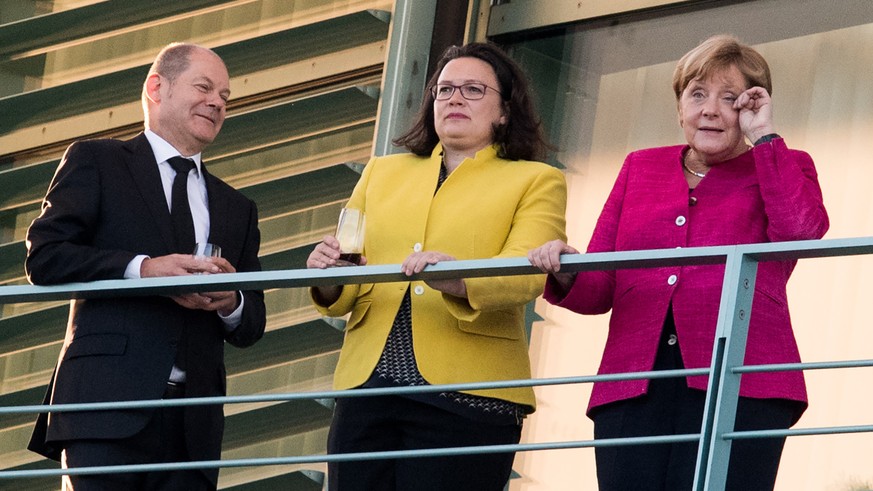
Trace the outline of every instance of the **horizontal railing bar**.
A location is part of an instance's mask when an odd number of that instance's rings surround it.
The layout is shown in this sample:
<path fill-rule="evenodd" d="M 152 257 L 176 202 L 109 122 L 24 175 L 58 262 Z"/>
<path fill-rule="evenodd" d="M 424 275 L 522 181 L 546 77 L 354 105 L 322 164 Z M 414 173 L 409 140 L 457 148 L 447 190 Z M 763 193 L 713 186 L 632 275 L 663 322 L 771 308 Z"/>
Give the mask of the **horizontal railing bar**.
<path fill-rule="evenodd" d="M 701 375 L 708 375 L 709 368 L 671 370 L 554 378 L 514 380 L 452 384 L 375 388 L 275 394 L 147 400 L 117 401 L 69 404 L 14 406 L 0 407 L 0 414 L 10 414 L 135 409 L 163 407 L 197 406 L 208 405 L 271 402 L 297 400 L 329 399 L 353 397 L 365 397 L 473 390 L 571 384 L 642 379 L 657 379 Z"/>
<path fill-rule="evenodd" d="M 19 285 L 0 287 L 0 303 L 9 303 L 88 298 L 107 298 L 124 296 L 171 295 L 201 291 L 241 290 L 390 282 L 407 282 L 413 280 L 508 276 L 541 273 L 524 257 L 449 261 L 429 266 L 421 273 L 411 276 L 401 273 L 399 264 L 320 269 L 300 269 L 206 275 L 197 275 L 136 279 L 123 279 L 73 283 L 51 286 Z M 566 271 L 606 270 L 630 268 L 655 267 L 666 265 L 692 265 L 724 263 L 733 246 L 714 247 L 567 255 L 561 258 Z"/>
<path fill-rule="evenodd" d="M 795 241 L 737 245 L 737 252 L 748 255 L 754 259 L 761 262 L 845 256 L 864 255 L 873 254 L 873 236 L 864 237 L 818 240 Z"/>
<path fill-rule="evenodd" d="M 400 273 L 400 264 L 320 269 L 302 269 L 175 277 L 149 278 L 134 280 L 110 280 L 49 286 L 12 285 L 0 287 L 0 303 L 10 303 L 61 300 L 75 298 L 105 298 L 122 296 L 167 295 L 214 290 L 286 288 L 365 283 L 393 282 L 531 274 L 539 273 L 524 257 L 449 261 L 426 267 L 425 271 L 410 277 Z M 746 254 L 758 260 L 775 260 L 867 254 L 873 254 L 873 237 L 856 238 L 687 248 L 562 255 L 562 270 L 567 271 L 588 271 L 684 265 L 723 264 L 729 254 Z"/>
<path fill-rule="evenodd" d="M 176 470 L 300 464 L 406 458 L 413 458 L 454 455 L 466 455 L 580 448 L 589 448 L 686 442 L 699 441 L 700 434 L 682 434 L 590 440 L 465 447 L 452 447 L 432 449 L 372 452 L 268 458 L 199 461 L 171 463 L 84 467 L 71 469 L 53 469 L 0 471 L 0 479 L 50 477 L 65 475 L 81 475 L 107 473 L 144 472 Z M 747 431 L 725 433 L 722 438 L 734 440 L 851 433 L 873 432 L 873 424 L 837 427 Z"/>
<path fill-rule="evenodd" d="M 455 455 L 468 455 L 564 449 L 620 446 L 625 445 L 642 445 L 699 441 L 700 434 L 671 435 L 557 442 L 436 448 L 432 449 L 368 452 L 337 454 L 266 458 L 201 461 L 170 463 L 83 467 L 67 469 L 51 469 L 0 471 L 0 479 L 48 477 L 57 477 L 63 475 L 79 475 L 109 473 L 148 472 L 175 470 L 283 465 L 407 458 L 414 458 Z"/>
<path fill-rule="evenodd" d="M 747 365 L 733 368 L 732 372 L 737 374 L 748 373 L 807 370 L 830 369 L 853 368 L 873 367 L 873 358 L 866 360 L 848 360 L 842 361 L 820 362 L 793 363 L 775 364 Z"/>
<path fill-rule="evenodd" d="M 106 473 L 145 472 L 175 470 L 299 464 L 405 458 L 514 452 L 580 448 L 588 448 L 671 443 L 699 441 L 700 434 L 683 434 L 591 440 L 466 447 L 452 447 L 433 449 L 390 451 L 269 458 L 200 461 L 172 463 L 85 467 L 70 469 L 53 469 L 0 471 L 0 479 L 50 477 Z M 725 433 L 722 438 L 734 440 L 745 439 L 776 438 L 780 437 L 873 432 L 873 424 L 837 427 L 747 431 Z"/>
<path fill-rule="evenodd" d="M 783 437 L 794 436 L 805 436 L 820 435 L 839 434 L 860 433 L 873 432 L 873 425 L 852 425 L 848 426 L 842 426 L 792 429 L 772 430 L 736 431 L 723 433 L 722 438 L 734 440 Z"/>

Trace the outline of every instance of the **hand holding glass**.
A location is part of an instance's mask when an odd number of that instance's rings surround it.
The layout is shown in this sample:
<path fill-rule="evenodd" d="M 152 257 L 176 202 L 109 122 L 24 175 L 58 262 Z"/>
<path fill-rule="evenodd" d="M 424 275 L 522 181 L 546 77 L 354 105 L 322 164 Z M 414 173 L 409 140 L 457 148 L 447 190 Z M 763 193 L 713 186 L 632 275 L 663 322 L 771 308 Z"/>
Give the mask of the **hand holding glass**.
<path fill-rule="evenodd" d="M 204 259 L 210 257 L 221 257 L 221 247 L 217 245 L 210 243 L 197 243 L 193 252 L 193 256 L 198 259 Z M 200 272 L 195 272 L 192 274 L 203 274 Z"/>
<path fill-rule="evenodd" d="M 360 264 L 364 241 L 365 219 L 365 215 L 362 210 L 351 208 L 342 208 L 340 215 L 335 236 L 340 244 L 340 257 L 336 264 L 344 266 L 355 265 Z"/>

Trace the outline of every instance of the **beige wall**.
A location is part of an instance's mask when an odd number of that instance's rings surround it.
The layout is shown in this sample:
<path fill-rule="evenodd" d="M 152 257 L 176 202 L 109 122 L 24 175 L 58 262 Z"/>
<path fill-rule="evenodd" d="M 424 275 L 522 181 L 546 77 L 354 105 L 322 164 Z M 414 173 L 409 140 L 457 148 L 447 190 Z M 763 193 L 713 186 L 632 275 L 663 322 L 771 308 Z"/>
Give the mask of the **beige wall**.
<path fill-rule="evenodd" d="M 608 27 L 581 27 L 566 37 L 561 54 L 551 61 L 562 71 L 555 101 L 544 101 L 559 108 L 550 121 L 562 150 L 557 158 L 565 165 L 570 193 L 568 232 L 571 244 L 583 249 L 626 153 L 635 149 L 682 142 L 669 81 L 676 58 L 708 36 L 720 32 L 734 33 L 758 48 L 771 64 L 774 81 L 774 107 L 776 127 L 791 147 L 808 151 L 816 162 L 832 225 L 826 238 L 873 236 L 873 9 L 871 2 L 845 1 L 763 0 Z M 873 359 L 873 329 L 871 311 L 873 295 L 873 256 L 801 261 L 788 287 L 797 338 L 804 361 Z M 776 490 L 841 490 L 873 488 L 873 433 L 798 437 L 788 439 Z M 595 374 L 605 339 L 607 316 L 583 317 L 538 301 L 537 310 L 545 319 L 532 330 L 531 353 L 536 378 Z M 811 406 L 797 427 L 873 424 L 873 369 L 807 371 Z M 539 411 L 525 424 L 525 442 L 591 440 L 593 428 L 584 413 L 590 391 L 590 385 L 537 388 Z M 528 452 L 518 456 L 515 469 L 525 476 L 512 484 L 512 490 L 595 490 L 593 449 Z M 516 46 L 524 59 L 547 57 L 549 52 L 536 42 Z"/>

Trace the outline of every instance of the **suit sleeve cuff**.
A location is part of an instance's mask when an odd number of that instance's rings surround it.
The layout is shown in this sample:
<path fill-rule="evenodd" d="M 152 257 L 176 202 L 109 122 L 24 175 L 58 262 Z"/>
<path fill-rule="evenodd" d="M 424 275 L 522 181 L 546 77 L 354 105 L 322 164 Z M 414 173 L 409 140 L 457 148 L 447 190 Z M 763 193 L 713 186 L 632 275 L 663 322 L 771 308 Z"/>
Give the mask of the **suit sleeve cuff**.
<path fill-rule="evenodd" d="M 226 333 L 231 333 L 241 324 L 242 318 L 242 314 L 245 301 L 245 297 L 241 291 L 238 291 L 240 302 L 239 306 L 230 314 L 227 316 L 222 316 L 219 312 L 218 314 L 224 325 Z"/>
<path fill-rule="evenodd" d="M 141 279 L 141 268 L 142 264 L 145 259 L 150 257 L 146 255 L 137 255 L 129 262 L 125 270 L 124 275 L 124 279 Z"/>

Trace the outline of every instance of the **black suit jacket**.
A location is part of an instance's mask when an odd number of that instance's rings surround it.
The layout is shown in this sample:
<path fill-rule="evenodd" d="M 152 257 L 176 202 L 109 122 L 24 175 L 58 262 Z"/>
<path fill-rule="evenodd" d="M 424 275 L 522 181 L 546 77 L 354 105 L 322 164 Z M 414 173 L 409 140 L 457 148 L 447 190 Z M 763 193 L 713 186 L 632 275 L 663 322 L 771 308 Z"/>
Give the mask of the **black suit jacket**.
<path fill-rule="evenodd" d="M 41 215 L 32 223 L 27 235 L 28 253 L 25 266 L 30 282 L 41 285 L 122 278 L 128 263 L 140 253 L 154 258 L 175 252 L 171 220 L 154 155 L 144 133 L 131 140 L 90 140 L 71 144 L 62 159 L 45 198 Z M 187 330 L 187 395 L 193 397 L 225 395 L 224 341 L 243 348 L 262 337 L 265 326 L 265 309 L 262 291 L 245 291 L 242 324 L 228 334 L 217 313 L 185 309 L 168 298 L 157 296 L 72 301 L 64 344 L 45 401 L 59 403 L 160 399 L 165 389 L 182 330 Z M 239 272 L 260 270 L 258 255 L 260 240 L 256 206 L 252 201 L 204 170 L 209 203 L 210 241 L 222 247 L 222 254 Z M 154 410 L 46 413 L 39 416 L 29 449 L 57 460 L 60 440 L 113 439 L 130 437 L 144 427 Z M 222 406 L 193 406 L 186 409 L 186 439 L 191 460 L 219 459 L 224 420 Z M 214 482 L 217 471 L 206 471 Z"/>

